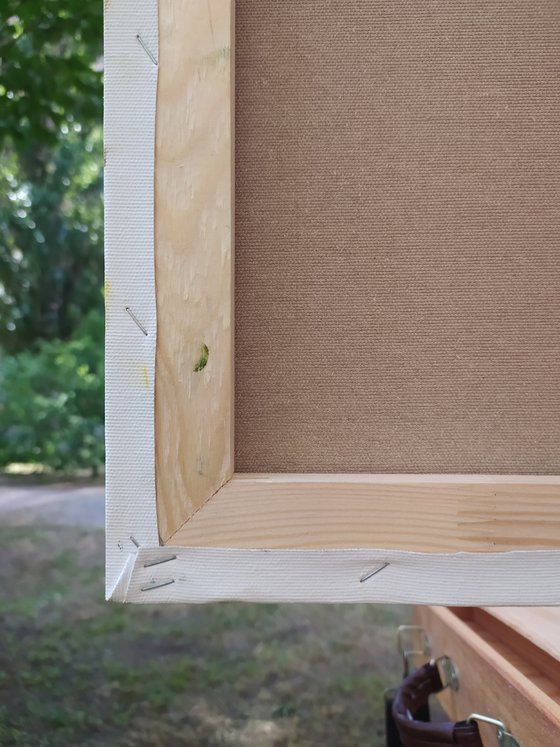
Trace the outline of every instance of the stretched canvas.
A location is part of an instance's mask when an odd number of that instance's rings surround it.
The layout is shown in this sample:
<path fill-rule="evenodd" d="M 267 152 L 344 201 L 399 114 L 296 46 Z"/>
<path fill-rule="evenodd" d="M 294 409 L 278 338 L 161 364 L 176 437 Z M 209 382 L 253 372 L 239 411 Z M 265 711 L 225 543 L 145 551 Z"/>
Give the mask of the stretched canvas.
<path fill-rule="evenodd" d="M 105 33 L 107 552 L 107 598 L 120 602 L 272 601 L 393 602 L 445 605 L 560 605 L 560 70 L 560 6 L 552 0 L 430 0 L 426 2 L 377 0 L 107 0 Z"/>

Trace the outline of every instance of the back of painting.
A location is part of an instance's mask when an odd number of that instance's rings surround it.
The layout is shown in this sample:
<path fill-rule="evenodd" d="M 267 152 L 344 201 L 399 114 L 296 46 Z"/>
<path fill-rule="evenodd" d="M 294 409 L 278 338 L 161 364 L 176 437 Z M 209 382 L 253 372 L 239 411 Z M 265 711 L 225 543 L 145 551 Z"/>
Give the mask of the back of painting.
<path fill-rule="evenodd" d="M 560 5 L 552 0 L 437 0 L 417 1 L 312 0 L 236 2 L 235 319 L 236 330 L 235 469 L 240 472 L 367 472 L 556 474 L 560 472 L 560 84 Z"/>

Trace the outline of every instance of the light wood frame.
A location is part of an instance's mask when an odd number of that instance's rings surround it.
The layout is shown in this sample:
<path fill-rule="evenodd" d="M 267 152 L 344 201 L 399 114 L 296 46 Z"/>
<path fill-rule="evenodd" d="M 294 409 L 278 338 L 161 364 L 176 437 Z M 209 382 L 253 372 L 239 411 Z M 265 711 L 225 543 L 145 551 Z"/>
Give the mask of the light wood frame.
<path fill-rule="evenodd" d="M 321 475 L 234 475 L 233 454 L 233 128 L 232 1 L 210 0 L 206 3 L 179 3 L 175 0 L 160 0 L 160 58 L 156 129 L 155 263 L 158 328 L 155 387 L 156 468 L 159 533 L 164 543 L 192 546 L 230 546 L 248 548 L 293 548 L 376 547 L 435 552 L 560 548 L 560 491 L 558 480 L 538 477 Z M 197 365 L 205 345 L 208 349 L 207 366 Z"/>
<path fill-rule="evenodd" d="M 216 590 L 181 592 L 180 598 L 198 601 L 217 598 L 306 599 L 313 584 L 320 600 L 402 601 L 462 604 L 560 604 L 560 476 L 432 475 L 236 474 L 233 462 L 233 203 L 234 1 L 225 0 L 142 0 L 141 5 L 160 15 L 153 171 L 155 325 L 143 330 L 156 343 L 154 381 L 146 374 L 146 387 L 156 400 L 146 399 L 154 411 L 156 528 L 151 512 L 142 552 L 116 574 L 108 589 L 109 597 L 148 601 L 177 599 L 176 587 L 162 592 L 156 577 L 150 582 L 155 590 L 150 599 L 136 599 L 154 558 L 190 558 L 205 565 L 206 581 L 228 572 L 229 557 L 261 573 L 259 590 L 247 591 L 240 575 Z M 370 567 L 381 569 L 372 592 L 373 582 L 356 586 L 348 596 L 336 583 L 316 586 L 327 561 L 339 569 L 352 559 L 351 577 L 361 583 Z M 266 567 L 268 551 L 279 551 L 273 558 L 303 571 L 285 593 L 267 585 L 276 571 Z M 424 584 L 416 593 L 414 579 L 399 586 L 412 567 L 425 568 Z M 531 579 L 541 568 L 548 587 L 537 589 Z M 113 0 L 106 13 L 109 25 L 114 6 L 130 6 L 131 0 Z M 108 179 L 118 180 L 117 167 L 108 166 Z M 445 575 L 449 584 L 442 592 L 435 591 Z M 257 556 L 263 561 L 261 570 L 251 565 Z"/>

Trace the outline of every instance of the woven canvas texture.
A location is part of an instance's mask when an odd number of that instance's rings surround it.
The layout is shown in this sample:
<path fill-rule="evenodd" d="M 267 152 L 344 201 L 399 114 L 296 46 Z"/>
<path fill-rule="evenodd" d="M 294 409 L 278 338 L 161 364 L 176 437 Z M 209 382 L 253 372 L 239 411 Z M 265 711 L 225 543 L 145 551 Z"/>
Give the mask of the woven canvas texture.
<path fill-rule="evenodd" d="M 554 0 L 281 0 L 236 0 L 235 304 L 236 427 L 235 471 L 559 473 L 560 462 L 560 4 Z"/>
<path fill-rule="evenodd" d="M 156 511 L 154 441 L 154 389 L 156 325 L 154 262 L 154 146 L 157 80 L 157 67 L 146 50 L 157 60 L 158 56 L 158 8 L 156 0 L 113 0 L 105 5 L 105 87 L 104 91 L 105 219 L 105 301 L 106 315 L 105 380 L 106 500 L 106 596 L 121 599 L 133 566 L 138 546 L 156 546 L 158 542 Z M 145 334 L 126 310 L 131 311 L 143 327 Z"/>

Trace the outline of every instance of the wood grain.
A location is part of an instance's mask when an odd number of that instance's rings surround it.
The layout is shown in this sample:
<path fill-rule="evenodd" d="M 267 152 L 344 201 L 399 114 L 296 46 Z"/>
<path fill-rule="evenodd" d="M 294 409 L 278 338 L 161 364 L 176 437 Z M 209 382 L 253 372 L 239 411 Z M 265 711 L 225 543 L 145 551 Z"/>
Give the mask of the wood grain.
<path fill-rule="evenodd" d="M 232 16 L 230 0 L 159 0 L 159 77 L 157 98 L 155 176 L 155 266 L 158 327 L 155 386 L 156 479 L 158 524 L 160 538 L 164 541 L 231 476 L 233 447 L 232 402 L 233 393 L 232 356 L 232 104 L 231 42 Z"/>
<path fill-rule="evenodd" d="M 524 549 L 560 548 L 560 478 L 539 478 L 395 475 L 275 475 L 245 476 L 237 473 L 209 502 L 174 534 L 170 541 L 172 545 L 274 549 L 316 549 L 370 547 L 430 552 L 491 552 Z"/>
<path fill-rule="evenodd" d="M 438 698 L 451 719 L 461 720 L 476 712 L 504 721 L 509 729 L 523 746 L 556 747 L 560 742 L 560 680 L 548 677 L 522 648 L 513 649 L 480 624 L 468 619 L 469 612 L 464 612 L 466 619 L 462 620 L 448 608 L 416 607 L 414 620 L 426 630 L 431 642 L 433 656 L 449 655 L 458 668 L 460 685 L 458 691 L 445 690 Z M 480 726 L 485 746 L 496 745 L 495 729 Z"/>
<path fill-rule="evenodd" d="M 541 649 L 560 663 L 560 607 L 535 607 L 531 608 L 519 607 L 492 607 L 484 609 L 487 613 L 520 635 L 525 639 Z"/>

